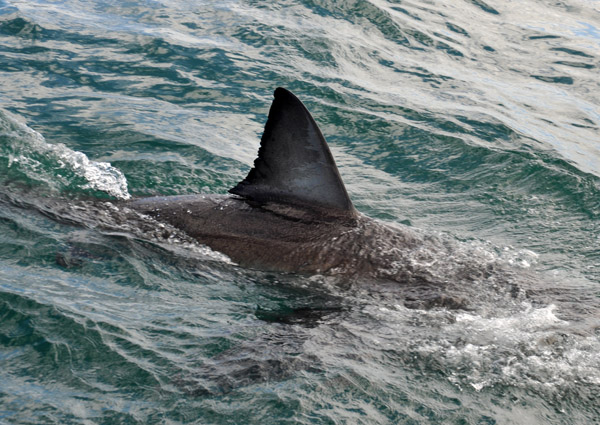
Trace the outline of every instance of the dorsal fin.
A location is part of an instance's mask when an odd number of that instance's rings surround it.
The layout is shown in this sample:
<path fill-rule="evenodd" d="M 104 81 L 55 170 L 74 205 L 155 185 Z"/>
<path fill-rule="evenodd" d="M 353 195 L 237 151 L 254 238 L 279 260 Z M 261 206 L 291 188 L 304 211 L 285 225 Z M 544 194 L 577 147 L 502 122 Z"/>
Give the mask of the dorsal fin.
<path fill-rule="evenodd" d="M 246 178 L 235 186 L 229 192 L 260 203 L 277 202 L 312 209 L 325 209 L 337 214 L 354 214 L 355 210 L 345 188 L 331 153 L 321 132 L 308 110 L 297 97 L 284 88 L 277 88 L 274 93 L 274 100 L 271 106 L 257 157 L 252 168 Z"/>

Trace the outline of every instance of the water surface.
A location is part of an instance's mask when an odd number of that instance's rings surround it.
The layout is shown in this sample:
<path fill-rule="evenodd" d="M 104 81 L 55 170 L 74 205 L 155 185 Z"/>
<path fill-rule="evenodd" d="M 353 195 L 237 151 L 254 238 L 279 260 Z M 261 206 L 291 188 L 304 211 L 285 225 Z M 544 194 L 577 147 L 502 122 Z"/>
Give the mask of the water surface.
<path fill-rule="evenodd" d="M 325 1 L 115 2 L 112 1 L 0 1 L 0 422 L 81 424 L 236 423 L 576 424 L 600 422 L 600 151 L 599 128 L 600 4 L 593 0 L 539 1 Z M 411 228 L 451 245 L 457 254 L 505 266 L 528 283 L 513 288 L 481 282 L 468 309 L 428 308 L 409 302 L 379 281 L 340 286 L 323 277 L 290 276 L 243 269 L 178 232 L 154 222 L 123 223 L 107 201 L 163 194 L 224 193 L 246 175 L 254 159 L 273 91 L 276 86 L 289 88 L 307 104 L 328 140 L 356 209 L 373 217 Z M 452 261 L 436 258 L 431 269 Z"/>

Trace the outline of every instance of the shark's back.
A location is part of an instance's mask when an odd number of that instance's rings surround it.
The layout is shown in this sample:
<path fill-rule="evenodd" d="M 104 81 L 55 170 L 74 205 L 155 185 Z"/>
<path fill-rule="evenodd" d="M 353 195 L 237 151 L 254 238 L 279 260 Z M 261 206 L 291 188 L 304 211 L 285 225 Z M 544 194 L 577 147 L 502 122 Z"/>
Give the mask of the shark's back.
<path fill-rule="evenodd" d="M 267 270 L 306 273 L 329 273 L 331 269 L 344 268 L 347 260 L 352 258 L 351 249 L 357 244 L 349 239 L 358 231 L 359 220 L 370 220 L 364 217 L 347 220 L 333 220 L 331 216 L 326 216 L 322 219 L 313 213 L 283 204 L 272 203 L 261 205 L 230 195 L 192 195 L 184 196 L 145 198 L 128 204 L 138 211 L 174 226 L 200 242 L 228 256 L 235 262 L 243 266 Z M 347 242 L 342 248 L 340 235 L 345 235 Z"/>

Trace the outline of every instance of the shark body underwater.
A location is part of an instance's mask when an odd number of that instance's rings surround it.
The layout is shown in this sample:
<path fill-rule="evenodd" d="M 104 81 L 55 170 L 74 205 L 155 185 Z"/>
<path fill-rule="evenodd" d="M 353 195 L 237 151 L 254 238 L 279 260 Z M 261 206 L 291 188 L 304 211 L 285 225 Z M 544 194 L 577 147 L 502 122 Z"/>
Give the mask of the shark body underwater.
<path fill-rule="evenodd" d="M 439 238 L 422 234 L 406 226 L 392 226 L 360 214 L 352 204 L 325 139 L 309 111 L 295 95 L 283 88 L 276 88 L 256 160 L 248 175 L 225 195 L 192 195 L 146 198 L 128 202 L 127 206 L 158 221 L 167 223 L 214 250 L 223 253 L 242 267 L 279 272 L 289 272 L 309 275 L 366 276 L 404 283 L 439 284 L 449 280 L 481 280 L 490 276 L 490 266 L 472 260 L 471 255 L 458 255 Z"/>

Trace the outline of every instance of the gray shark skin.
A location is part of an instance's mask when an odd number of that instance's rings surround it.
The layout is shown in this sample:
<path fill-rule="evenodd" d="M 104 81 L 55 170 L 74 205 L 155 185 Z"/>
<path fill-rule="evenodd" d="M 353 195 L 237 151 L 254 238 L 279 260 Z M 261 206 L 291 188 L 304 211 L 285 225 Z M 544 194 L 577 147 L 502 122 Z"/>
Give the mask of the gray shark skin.
<path fill-rule="evenodd" d="M 414 247 L 417 242 L 401 232 L 393 232 L 387 227 L 363 215 L 350 218 L 316 214 L 285 205 L 275 204 L 256 204 L 245 199 L 226 195 L 200 196 L 199 195 L 149 198 L 130 204 L 138 211 L 152 216 L 157 220 L 167 222 L 212 249 L 223 253 L 242 266 L 275 271 L 311 274 L 351 274 L 358 271 L 371 274 L 383 265 L 380 257 L 383 244 L 389 247 Z"/>
<path fill-rule="evenodd" d="M 409 228 L 390 226 L 359 213 L 352 205 L 324 137 L 306 107 L 289 91 L 279 87 L 275 91 L 257 159 L 247 177 L 225 195 L 198 195 L 146 198 L 127 203 L 130 208 L 176 227 L 203 244 L 226 255 L 241 266 L 271 271 L 344 276 L 363 275 L 404 283 L 442 283 L 448 280 L 482 280 L 490 276 L 490 266 L 485 267 L 468 255 L 458 255 L 442 241 Z M 447 260 L 439 265 L 441 257 Z"/>

